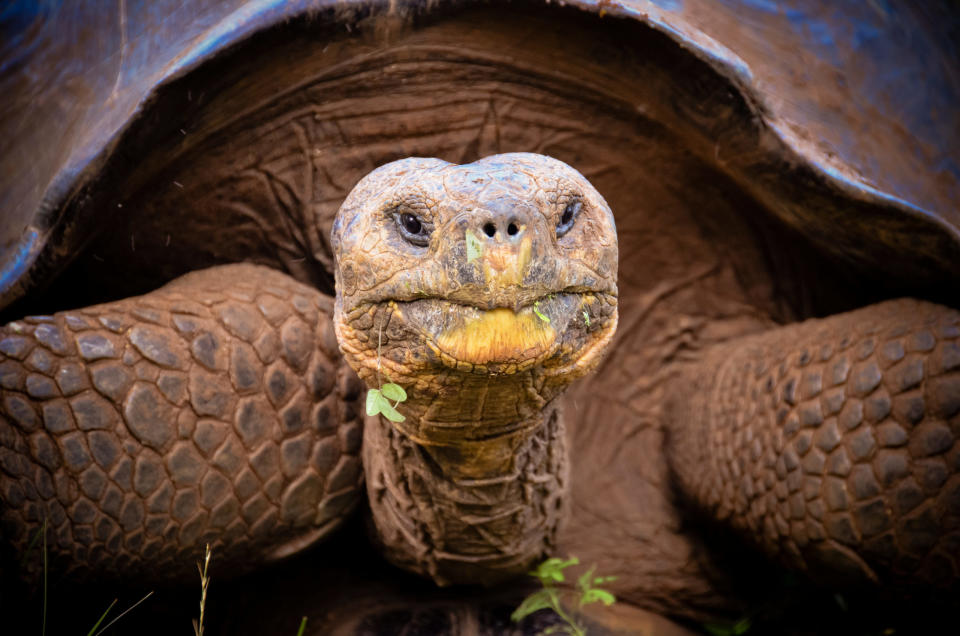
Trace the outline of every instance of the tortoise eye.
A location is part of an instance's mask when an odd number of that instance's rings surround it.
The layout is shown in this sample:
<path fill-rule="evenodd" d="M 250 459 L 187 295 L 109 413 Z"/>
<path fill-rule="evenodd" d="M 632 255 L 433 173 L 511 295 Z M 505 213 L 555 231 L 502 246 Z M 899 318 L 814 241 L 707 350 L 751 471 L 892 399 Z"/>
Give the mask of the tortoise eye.
<path fill-rule="evenodd" d="M 421 222 L 413 214 L 405 213 L 401 215 L 400 219 L 403 226 L 406 231 L 412 234 L 420 234 L 423 228 Z"/>
<path fill-rule="evenodd" d="M 567 204 L 559 220 L 556 231 L 557 236 L 560 237 L 567 233 L 573 226 L 582 207 L 582 202 L 579 200 L 574 200 Z"/>
<path fill-rule="evenodd" d="M 407 212 L 403 212 L 396 216 L 397 224 L 401 235 L 404 239 L 413 244 L 419 246 L 426 246 L 429 241 L 429 232 L 422 221 L 414 214 Z"/>

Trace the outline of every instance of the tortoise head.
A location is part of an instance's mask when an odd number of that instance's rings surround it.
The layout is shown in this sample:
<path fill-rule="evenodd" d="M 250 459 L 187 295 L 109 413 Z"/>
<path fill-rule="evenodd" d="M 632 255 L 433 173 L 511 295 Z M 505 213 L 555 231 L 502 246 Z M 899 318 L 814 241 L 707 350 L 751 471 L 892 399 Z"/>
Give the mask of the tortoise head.
<path fill-rule="evenodd" d="M 435 404 L 438 396 L 450 391 L 465 391 L 478 382 L 490 388 L 525 385 L 535 376 L 536 395 L 512 410 L 514 420 L 527 406 L 538 411 L 570 382 L 595 366 L 612 338 L 617 322 L 617 241 L 613 215 L 603 198 L 580 173 L 558 160 L 530 153 L 494 155 L 470 164 L 456 165 L 436 159 L 410 158 L 384 165 L 361 180 L 343 203 L 332 230 L 337 292 L 335 323 L 341 347 L 351 365 L 371 387 L 385 376 L 405 387 L 412 399 L 400 410 L 428 420 L 444 419 Z M 449 418 L 509 426 L 509 416 L 491 411 L 485 414 L 450 413 Z"/>

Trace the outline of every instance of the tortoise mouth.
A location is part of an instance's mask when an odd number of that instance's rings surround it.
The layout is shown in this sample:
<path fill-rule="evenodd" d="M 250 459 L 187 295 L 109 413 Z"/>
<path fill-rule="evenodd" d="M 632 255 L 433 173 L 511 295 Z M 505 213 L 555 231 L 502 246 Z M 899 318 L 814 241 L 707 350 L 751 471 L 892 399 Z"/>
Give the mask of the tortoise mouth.
<path fill-rule="evenodd" d="M 561 292 L 548 294 L 516 309 L 508 307 L 485 308 L 441 298 L 428 298 L 411 301 L 392 301 L 408 327 L 419 333 L 427 346 L 446 367 L 460 371 L 482 375 L 508 375 L 523 371 L 554 358 L 562 348 L 576 358 L 579 349 L 585 349 L 596 332 L 606 331 L 611 315 L 615 313 L 616 301 L 613 295 L 593 292 Z"/>

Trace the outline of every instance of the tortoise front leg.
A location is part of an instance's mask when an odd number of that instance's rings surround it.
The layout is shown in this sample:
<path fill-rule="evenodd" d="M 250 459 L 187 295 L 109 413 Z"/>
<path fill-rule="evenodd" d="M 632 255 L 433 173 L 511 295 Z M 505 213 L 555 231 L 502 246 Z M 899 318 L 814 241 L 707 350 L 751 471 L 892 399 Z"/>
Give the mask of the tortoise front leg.
<path fill-rule="evenodd" d="M 810 320 L 716 347 L 676 382 L 667 409 L 669 459 L 683 492 L 711 516 L 724 520 L 759 542 L 764 550 L 826 582 L 872 581 L 885 583 L 955 585 L 960 573 L 960 313 L 945 307 L 915 300 L 896 300 L 820 320 Z"/>
<path fill-rule="evenodd" d="M 361 491 L 361 384 L 340 356 L 331 322 L 333 300 L 277 271 L 253 265 L 229 265 L 189 274 L 148 295 L 49 316 L 26 318 L 3 327 L 0 336 L 0 490 L 4 538 L 20 555 L 46 518 L 52 553 L 72 569 L 124 573 L 140 571 L 153 579 L 191 571 L 197 555 L 209 541 L 223 569 L 247 567 L 298 551 L 330 532 L 355 504 Z"/>

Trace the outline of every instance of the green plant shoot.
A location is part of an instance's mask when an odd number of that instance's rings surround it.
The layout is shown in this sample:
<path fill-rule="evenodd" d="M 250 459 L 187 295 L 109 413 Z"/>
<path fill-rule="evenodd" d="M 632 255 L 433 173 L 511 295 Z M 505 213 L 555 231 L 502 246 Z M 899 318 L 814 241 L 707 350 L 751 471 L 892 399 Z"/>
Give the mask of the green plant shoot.
<path fill-rule="evenodd" d="M 580 562 L 575 556 L 567 560 L 556 558 L 550 558 L 543 562 L 530 574 L 539 580 L 543 587 L 526 598 L 510 616 L 513 621 L 518 622 L 533 613 L 545 609 L 553 610 L 566 624 L 552 626 L 541 632 L 541 635 L 565 633 L 571 636 L 586 636 L 585 627 L 564 609 L 559 598 L 560 589 L 555 584 L 565 582 L 564 570 Z M 592 566 L 577 579 L 577 587 L 579 594 L 577 609 L 581 611 L 584 606 L 601 601 L 606 606 L 612 605 L 617 600 L 613 594 L 599 587 L 599 585 L 615 580 L 613 576 L 594 576 L 595 566 Z"/>
<path fill-rule="evenodd" d="M 582 313 L 584 320 L 585 323 L 589 328 L 590 324 L 590 318 L 588 312 L 584 309 Z"/>
<path fill-rule="evenodd" d="M 307 622 L 307 616 L 303 616 L 297 634 L 297 636 L 303 636 L 304 633 L 306 628 Z"/>
<path fill-rule="evenodd" d="M 536 316 L 541 320 L 546 323 L 550 323 L 550 318 L 543 313 L 541 311 L 539 307 L 539 301 L 536 301 L 533 306 L 533 310 Z"/>

